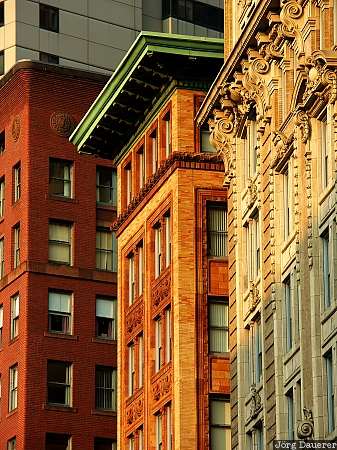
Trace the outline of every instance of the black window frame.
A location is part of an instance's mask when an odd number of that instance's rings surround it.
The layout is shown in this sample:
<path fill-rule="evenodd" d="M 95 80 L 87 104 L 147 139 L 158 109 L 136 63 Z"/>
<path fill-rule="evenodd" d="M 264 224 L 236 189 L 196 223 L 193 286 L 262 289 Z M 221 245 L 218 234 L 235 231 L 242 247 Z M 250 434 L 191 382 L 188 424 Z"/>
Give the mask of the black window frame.
<path fill-rule="evenodd" d="M 45 30 L 54 32 L 59 33 L 59 8 L 58 8 L 40 3 L 39 6 L 39 26 L 40 28 Z"/>

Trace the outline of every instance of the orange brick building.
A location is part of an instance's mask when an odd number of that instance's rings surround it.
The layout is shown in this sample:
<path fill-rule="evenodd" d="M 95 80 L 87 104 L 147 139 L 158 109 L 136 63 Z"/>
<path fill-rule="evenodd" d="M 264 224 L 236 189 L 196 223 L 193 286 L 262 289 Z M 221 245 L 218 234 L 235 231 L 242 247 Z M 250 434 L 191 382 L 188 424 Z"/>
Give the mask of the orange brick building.
<path fill-rule="evenodd" d="M 25 61 L 16 64 L 0 81 L 0 374 L 1 389 L 0 410 L 0 448 L 11 450 L 48 450 L 90 449 L 103 450 L 115 448 L 116 434 L 116 409 L 113 385 L 116 373 L 116 339 L 113 312 L 117 292 L 109 227 L 115 210 L 111 180 L 113 175 L 111 164 L 102 159 L 77 155 L 67 138 L 106 81 L 106 77 L 81 71 Z"/>
<path fill-rule="evenodd" d="M 115 160 L 118 172 L 118 217 L 113 226 L 118 238 L 118 299 L 118 403 L 119 445 L 121 450 L 207 450 L 230 449 L 228 321 L 227 206 L 227 193 L 223 186 L 223 165 L 208 143 L 208 132 L 195 128 L 194 116 L 221 63 L 223 48 L 220 40 L 161 35 L 147 33 L 140 36 L 117 71 L 101 93 L 71 138 L 80 150 Z"/>

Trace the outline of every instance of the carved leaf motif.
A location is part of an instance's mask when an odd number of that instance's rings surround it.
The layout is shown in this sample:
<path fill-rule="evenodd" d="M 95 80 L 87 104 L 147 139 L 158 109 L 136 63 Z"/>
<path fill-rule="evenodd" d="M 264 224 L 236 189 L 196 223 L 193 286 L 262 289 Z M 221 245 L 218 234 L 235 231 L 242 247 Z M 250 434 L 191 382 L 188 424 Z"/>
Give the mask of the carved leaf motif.
<path fill-rule="evenodd" d="M 152 387 L 152 392 L 154 401 L 158 401 L 162 398 L 164 397 L 171 392 L 171 388 L 172 380 L 171 372 L 167 372 L 169 373 L 165 373 L 162 377 L 155 381 Z"/>
<path fill-rule="evenodd" d="M 168 272 L 153 289 L 152 294 L 152 305 L 153 309 L 156 309 L 170 297 L 171 293 L 171 279 L 170 272 Z"/>
<path fill-rule="evenodd" d="M 143 397 L 138 397 L 127 407 L 126 414 L 127 422 L 128 426 L 131 426 L 134 422 L 138 420 L 142 417 L 143 413 L 144 406 Z"/>
<path fill-rule="evenodd" d="M 143 318 L 143 302 L 141 302 L 137 307 L 131 310 L 128 314 L 126 318 L 126 328 L 128 335 L 132 334 L 142 322 Z"/>

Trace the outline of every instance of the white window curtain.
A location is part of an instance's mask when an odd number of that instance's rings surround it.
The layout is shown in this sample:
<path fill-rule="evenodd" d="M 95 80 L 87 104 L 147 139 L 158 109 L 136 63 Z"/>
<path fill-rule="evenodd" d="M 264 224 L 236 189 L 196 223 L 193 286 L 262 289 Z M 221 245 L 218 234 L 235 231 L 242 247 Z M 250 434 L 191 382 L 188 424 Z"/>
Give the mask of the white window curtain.
<path fill-rule="evenodd" d="M 71 295 L 69 294 L 54 292 L 49 292 L 49 310 L 51 311 L 67 313 L 71 314 Z"/>
<path fill-rule="evenodd" d="M 228 304 L 222 302 L 218 302 L 214 301 L 209 303 L 209 325 L 210 329 L 209 338 L 210 340 L 209 344 L 211 352 L 218 353 L 225 353 L 229 351 L 228 340 Z"/>
<path fill-rule="evenodd" d="M 227 256 L 227 212 L 225 207 L 219 207 L 213 206 L 208 208 L 208 252 L 210 256 L 221 257 Z"/>

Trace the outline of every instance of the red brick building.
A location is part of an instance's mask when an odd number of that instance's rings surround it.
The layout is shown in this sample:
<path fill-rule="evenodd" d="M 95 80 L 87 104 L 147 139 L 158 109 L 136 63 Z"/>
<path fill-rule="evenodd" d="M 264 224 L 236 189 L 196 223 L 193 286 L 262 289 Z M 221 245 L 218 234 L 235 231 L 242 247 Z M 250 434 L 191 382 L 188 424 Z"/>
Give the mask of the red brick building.
<path fill-rule="evenodd" d="M 30 62 L 20 62 L 0 80 L 0 350 L 1 399 L 0 404 L 0 449 L 23 450 L 115 449 L 116 434 L 116 246 L 109 226 L 115 214 L 115 174 L 110 163 L 99 158 L 78 155 L 68 141 L 68 137 L 106 81 L 105 77 L 91 73 Z"/>
<path fill-rule="evenodd" d="M 118 239 L 118 296 L 118 401 L 119 449 L 124 450 L 226 450 L 230 449 L 228 307 L 227 216 L 227 191 L 223 186 L 223 164 L 208 142 L 209 133 L 196 127 L 194 117 L 215 74 L 222 62 L 223 48 L 220 40 L 143 33 L 137 40 L 72 137 L 79 149 L 110 158 L 118 165 L 118 218 L 114 225 Z"/>

